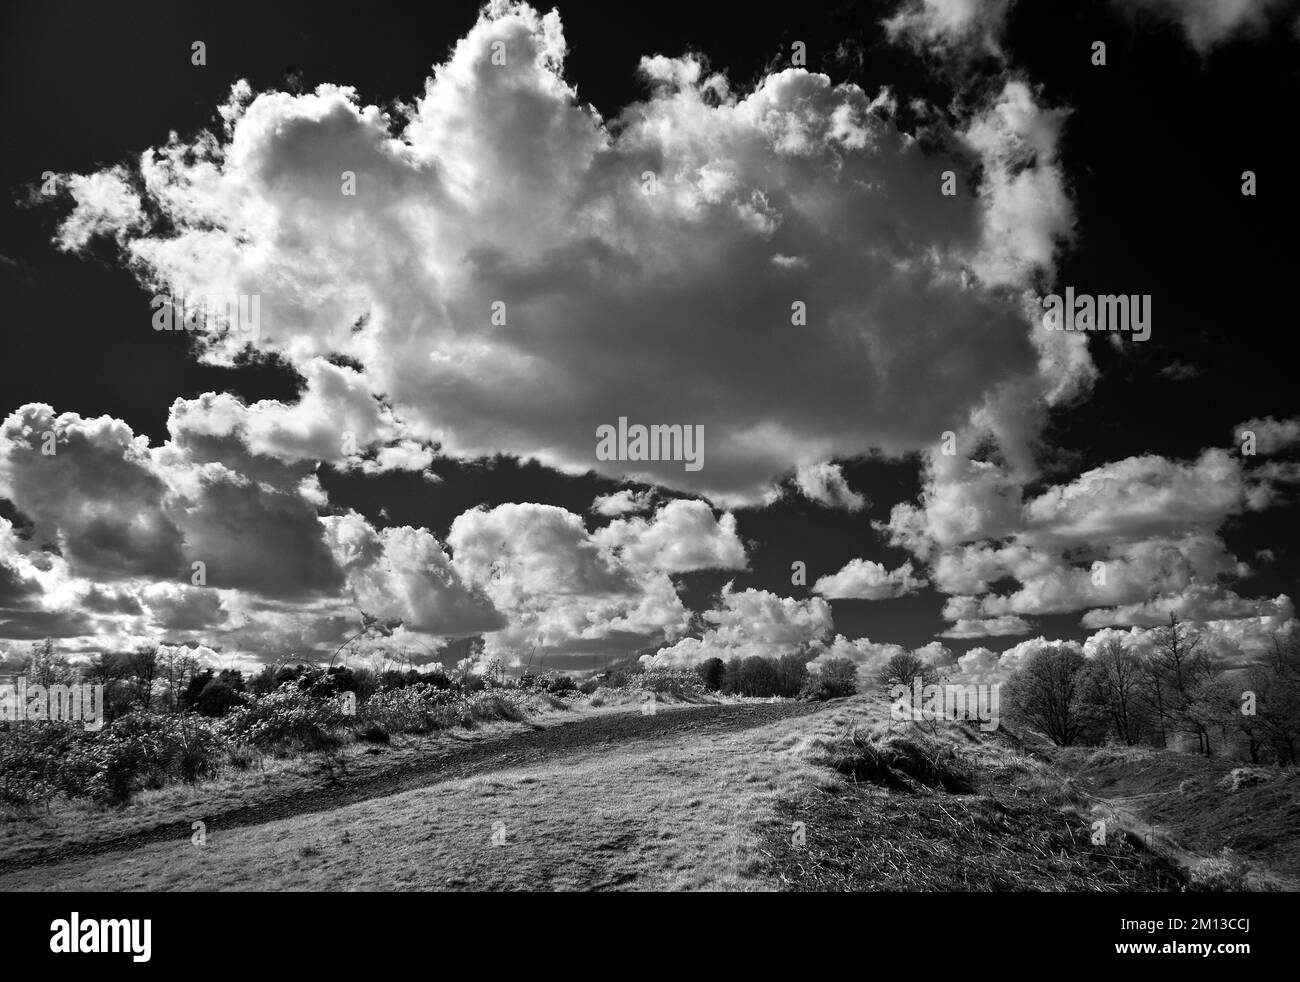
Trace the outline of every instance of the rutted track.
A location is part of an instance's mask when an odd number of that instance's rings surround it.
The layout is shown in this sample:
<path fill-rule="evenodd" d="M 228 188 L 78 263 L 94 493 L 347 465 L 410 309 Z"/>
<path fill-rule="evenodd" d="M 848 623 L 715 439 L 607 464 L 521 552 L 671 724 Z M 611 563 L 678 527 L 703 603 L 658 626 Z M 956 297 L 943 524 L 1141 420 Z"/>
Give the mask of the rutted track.
<path fill-rule="evenodd" d="M 749 704 L 672 707 L 654 715 L 642 715 L 635 710 L 582 717 L 542 728 L 461 746 L 440 747 L 415 763 L 358 777 L 344 777 L 335 785 L 304 793 L 294 793 L 204 815 L 208 828 L 226 831 L 329 810 L 450 781 L 557 760 L 585 751 L 689 733 L 699 737 L 754 728 L 818 711 L 819 704 L 797 703 Z M 117 836 L 32 850 L 0 860 L 0 874 L 121 850 L 129 850 L 160 842 L 189 840 L 192 825 L 186 820 L 160 823 Z"/>

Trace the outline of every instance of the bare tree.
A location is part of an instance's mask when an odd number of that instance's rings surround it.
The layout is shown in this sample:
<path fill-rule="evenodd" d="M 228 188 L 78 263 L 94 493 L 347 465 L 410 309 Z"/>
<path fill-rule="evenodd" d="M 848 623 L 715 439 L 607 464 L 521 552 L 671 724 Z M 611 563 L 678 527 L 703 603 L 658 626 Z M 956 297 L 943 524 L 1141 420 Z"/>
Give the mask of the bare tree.
<path fill-rule="evenodd" d="M 1152 632 L 1153 650 L 1146 660 L 1145 682 L 1148 693 L 1147 700 L 1162 720 L 1162 738 L 1166 722 L 1170 728 L 1197 736 L 1199 752 L 1207 756 L 1212 752 L 1209 728 L 1220 694 L 1212 687 L 1219 673 L 1203 644 L 1203 636 L 1171 612 L 1169 624 Z"/>
<path fill-rule="evenodd" d="M 93 657 L 86 665 L 83 670 L 83 676 L 86 681 L 109 686 L 129 677 L 128 656 L 121 653 L 104 651 Z"/>
<path fill-rule="evenodd" d="M 1127 745 L 1134 745 L 1141 739 L 1143 725 L 1143 713 L 1140 707 L 1143 678 L 1141 659 L 1118 639 L 1112 637 L 1102 645 L 1093 660 L 1090 680 L 1094 688 L 1094 697 L 1109 720 L 1119 740 Z"/>
<path fill-rule="evenodd" d="M 167 698 L 167 710 L 176 711 L 180 703 L 180 697 L 199 666 L 198 658 L 191 654 L 183 647 L 171 647 L 163 650 L 159 658 L 159 673 L 164 685 Z"/>
<path fill-rule="evenodd" d="M 1083 655 L 1076 649 L 1062 645 L 1046 645 L 1031 654 L 1022 668 L 1015 672 L 1003 687 L 1003 695 L 1012 714 L 1040 731 L 1059 746 L 1071 746 L 1095 724 L 1086 701 L 1087 674 Z"/>
<path fill-rule="evenodd" d="M 31 650 L 21 663 L 20 674 L 28 679 L 28 685 L 37 685 L 50 686 L 60 684 L 70 684 L 75 678 L 76 672 L 66 656 L 56 652 L 52 638 L 48 638 L 33 645 Z"/>
<path fill-rule="evenodd" d="M 139 690 L 140 703 L 148 711 L 152 705 L 154 687 L 159 675 L 160 668 L 157 648 L 149 645 L 143 645 L 127 656 L 127 665 L 130 676 L 134 678 Z"/>
<path fill-rule="evenodd" d="M 89 683 L 103 686 L 103 710 L 107 719 L 114 719 L 132 710 L 134 702 L 132 688 L 129 683 L 130 673 L 127 653 L 104 651 L 95 656 L 83 667 L 82 676 Z"/>
<path fill-rule="evenodd" d="M 1296 765 L 1300 742 L 1300 633 L 1293 632 L 1285 641 L 1275 636 L 1272 649 L 1248 671 L 1247 683 L 1255 698 L 1255 715 L 1242 714 L 1239 709 L 1235 716 L 1238 727 L 1248 738 L 1253 762 L 1258 762 L 1259 751 L 1267 747 L 1276 761 L 1282 764 Z"/>
<path fill-rule="evenodd" d="M 913 686 L 914 679 L 920 678 L 923 685 L 940 684 L 943 677 L 937 668 L 914 653 L 908 652 L 901 652 L 891 657 L 875 674 L 876 685 L 885 690 L 895 685 Z"/>

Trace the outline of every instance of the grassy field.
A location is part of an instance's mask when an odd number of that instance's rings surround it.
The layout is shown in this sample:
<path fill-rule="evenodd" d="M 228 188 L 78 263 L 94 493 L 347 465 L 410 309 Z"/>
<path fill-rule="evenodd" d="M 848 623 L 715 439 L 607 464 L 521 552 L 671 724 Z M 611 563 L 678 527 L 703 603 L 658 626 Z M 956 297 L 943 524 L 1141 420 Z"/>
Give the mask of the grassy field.
<path fill-rule="evenodd" d="M 541 716 L 528 724 L 495 724 L 464 735 L 442 734 L 307 758 L 205 784 L 149 792 L 123 809 L 66 806 L 33 816 L 9 815 L 0 834 L 0 890 L 770 890 L 775 889 L 1176 890 L 1189 881 L 1189 863 L 1124 832 L 1093 843 L 1093 812 L 1108 790 L 1102 759 L 1023 744 L 1012 735 L 942 725 L 934 732 L 889 723 L 884 701 L 861 696 L 822 704 L 742 702 L 722 705 L 660 705 L 654 716 L 623 705 Z M 1294 834 L 1294 777 L 1289 776 L 1289 800 L 1255 798 L 1258 809 L 1271 809 L 1274 835 Z M 1194 862 L 1219 853 L 1220 839 L 1204 831 L 1183 844 Z M 1229 795 L 1242 793 L 1202 782 L 1195 793 Z M 193 821 L 205 822 L 206 844 L 191 843 Z M 1252 857 L 1258 864 L 1288 853 L 1259 849 Z M 1181 766 L 1181 754 L 1160 757 Z"/>

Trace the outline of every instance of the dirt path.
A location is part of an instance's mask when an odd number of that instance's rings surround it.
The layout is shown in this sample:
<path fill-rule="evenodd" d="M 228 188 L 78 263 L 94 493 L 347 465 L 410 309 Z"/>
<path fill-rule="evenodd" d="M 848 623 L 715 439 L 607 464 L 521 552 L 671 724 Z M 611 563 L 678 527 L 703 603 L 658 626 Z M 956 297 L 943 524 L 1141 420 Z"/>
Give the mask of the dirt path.
<path fill-rule="evenodd" d="M 1089 794 L 1087 798 L 1093 802 L 1090 814 L 1095 820 L 1104 821 L 1107 836 L 1113 835 L 1118 831 L 1135 839 L 1145 848 L 1159 853 L 1188 873 L 1204 858 L 1182 846 L 1167 829 L 1147 822 L 1131 807 L 1137 799 L 1130 797 L 1105 798 Z"/>
<path fill-rule="evenodd" d="M 207 822 L 228 831 L 299 816 L 333 811 L 347 806 L 460 779 L 528 766 L 558 762 L 574 755 L 607 747 L 612 751 L 625 752 L 628 744 L 687 735 L 697 739 L 741 731 L 816 712 L 817 704 L 784 703 L 664 707 L 652 716 L 632 711 L 587 716 L 467 745 L 440 747 L 413 763 L 361 776 L 344 775 L 334 786 L 265 798 L 257 803 L 204 814 Z M 189 840 L 191 825 L 189 819 L 169 821 L 102 838 L 35 849 L 0 859 L 0 875 L 111 852 L 138 849 L 151 844 Z"/>

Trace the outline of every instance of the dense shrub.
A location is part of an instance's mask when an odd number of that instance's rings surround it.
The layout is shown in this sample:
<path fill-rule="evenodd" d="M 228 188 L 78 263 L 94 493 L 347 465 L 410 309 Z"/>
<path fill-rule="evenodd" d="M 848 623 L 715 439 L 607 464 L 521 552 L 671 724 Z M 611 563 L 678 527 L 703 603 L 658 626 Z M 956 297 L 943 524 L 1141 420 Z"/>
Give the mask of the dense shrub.
<path fill-rule="evenodd" d="M 359 685 L 357 677 L 351 668 L 336 666 L 323 671 L 314 669 L 302 675 L 297 681 L 298 689 L 316 698 L 327 698 L 349 692 L 358 693 Z"/>
<path fill-rule="evenodd" d="M 258 696 L 266 695 L 278 688 L 286 682 L 295 681 L 311 670 L 306 666 L 301 664 L 293 667 L 285 665 L 278 667 L 267 665 L 259 672 L 251 676 L 246 683 L 246 691 Z"/>
<path fill-rule="evenodd" d="M 233 740 L 265 750 L 281 752 L 293 750 L 318 750 L 336 746 L 341 742 L 339 731 L 351 724 L 355 717 L 347 712 L 348 701 L 343 695 L 317 699 L 302 690 L 297 682 L 287 682 L 273 692 L 260 698 L 250 699 L 223 720 L 224 731 Z"/>
<path fill-rule="evenodd" d="M 380 691 L 358 705 L 353 692 L 339 687 L 349 682 L 345 672 L 293 671 L 278 688 L 262 696 L 238 693 L 236 706 L 219 719 L 196 712 L 169 714 L 137 710 L 116 719 L 97 732 L 87 732 L 80 723 L 40 722 L 16 725 L 0 724 L 0 801 L 18 806 L 47 801 L 59 795 L 114 803 L 126 801 L 135 792 L 177 780 L 191 782 L 217 773 L 226 764 L 244 771 L 262 755 L 337 748 L 351 732 L 359 741 L 389 743 L 392 734 L 418 733 L 497 720 L 520 721 L 537 708 L 564 706 L 552 693 L 573 691 L 573 680 L 559 672 L 540 677 L 531 691 L 493 684 L 468 693 L 455 686 L 442 687 L 433 679 Z M 190 700 L 197 709 L 203 705 L 203 694 L 222 681 L 221 676 L 205 674 Z"/>
<path fill-rule="evenodd" d="M 520 690 L 525 691 L 537 691 L 544 690 L 547 682 L 547 676 L 533 673 L 526 671 L 515 681 L 515 687 Z"/>
<path fill-rule="evenodd" d="M 447 726 L 451 713 L 450 707 L 458 698 L 452 691 L 424 683 L 417 683 L 396 688 L 381 690 L 363 704 L 359 712 L 362 721 L 376 723 L 390 733 L 425 733 Z"/>
<path fill-rule="evenodd" d="M 543 674 L 537 675 L 526 672 L 516 680 L 515 687 L 521 691 L 530 692 L 536 691 L 560 695 L 577 690 L 577 684 L 573 678 L 566 673 L 554 670 Z"/>
<path fill-rule="evenodd" d="M 0 742 L 0 797 L 13 804 L 48 800 L 56 794 L 119 803 L 141 788 L 162 786 L 167 780 L 195 781 L 218 771 L 225 742 L 214 723 L 194 715 L 167 715 L 139 710 L 119 718 L 98 732 L 86 732 L 79 724 L 52 722 L 32 723 L 12 728 Z"/>
<path fill-rule="evenodd" d="M 419 684 L 424 684 L 443 689 L 449 689 L 455 686 L 441 664 L 435 663 L 428 670 L 423 671 L 412 668 L 404 670 L 390 669 L 384 671 L 375 677 L 374 691 L 384 691 L 403 688 Z M 364 692 L 368 699 L 371 692 Z"/>
<path fill-rule="evenodd" d="M 137 711 L 120 718 L 90 739 L 79 742 L 66 766 L 66 771 L 90 775 L 83 794 L 93 799 L 120 802 L 142 787 L 160 788 L 169 778 L 192 782 L 217 772 L 225 740 L 213 722 L 193 715 L 166 715 Z M 64 786 L 63 791 L 73 797 L 77 789 Z"/>
<path fill-rule="evenodd" d="M 75 724 L 56 722 L 41 722 L 21 725 L 8 725 L 0 736 L 0 800 L 8 804 L 20 804 L 47 800 L 59 791 L 60 769 L 74 745 L 90 736 Z"/>
<path fill-rule="evenodd" d="M 851 660 L 846 658 L 834 658 L 821 663 L 816 673 L 808 676 L 799 694 L 800 698 L 821 701 L 855 694 L 857 690 L 857 667 Z"/>
<path fill-rule="evenodd" d="M 1243 892 L 1249 888 L 1247 876 L 1250 867 L 1242 859 L 1225 848 L 1220 855 L 1201 860 L 1190 871 L 1189 890 L 1196 892 Z"/>
<path fill-rule="evenodd" d="M 362 723 L 375 722 L 391 733 L 421 733 L 495 720 L 520 721 L 541 700 L 550 705 L 537 687 L 532 691 L 495 687 L 467 693 L 440 689 L 423 683 L 402 688 L 379 692 L 360 707 L 359 718 Z"/>
<path fill-rule="evenodd" d="M 560 674 L 546 686 L 546 691 L 553 695 L 562 695 L 576 691 L 577 685 L 573 678 L 566 674 Z"/>
<path fill-rule="evenodd" d="M 193 710 L 205 716 L 214 717 L 221 716 L 242 702 L 241 696 L 245 689 L 242 673 L 231 670 L 222 670 L 218 676 L 210 668 L 193 675 L 181 697 L 181 703 L 184 708 Z"/>

